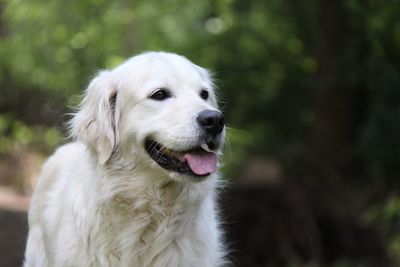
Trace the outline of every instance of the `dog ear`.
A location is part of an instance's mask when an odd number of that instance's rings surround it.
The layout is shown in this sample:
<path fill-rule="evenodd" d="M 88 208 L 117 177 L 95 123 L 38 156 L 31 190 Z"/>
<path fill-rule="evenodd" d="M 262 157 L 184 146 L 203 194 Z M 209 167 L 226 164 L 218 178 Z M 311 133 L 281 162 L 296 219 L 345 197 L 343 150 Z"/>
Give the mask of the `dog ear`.
<path fill-rule="evenodd" d="M 116 122 L 117 122 L 116 112 L 117 89 L 110 77 L 110 73 L 107 71 L 102 71 L 91 81 L 86 91 L 85 97 L 80 106 L 78 111 L 72 119 L 70 125 L 71 135 L 76 139 L 85 143 L 96 152 L 100 163 L 103 164 L 109 159 L 117 144 Z"/>

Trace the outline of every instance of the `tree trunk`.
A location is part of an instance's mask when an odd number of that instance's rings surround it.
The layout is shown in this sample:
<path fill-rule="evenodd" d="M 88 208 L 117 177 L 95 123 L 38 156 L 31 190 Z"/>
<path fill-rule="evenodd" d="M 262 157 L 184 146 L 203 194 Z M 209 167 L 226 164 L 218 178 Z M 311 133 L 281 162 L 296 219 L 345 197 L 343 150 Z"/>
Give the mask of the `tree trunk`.
<path fill-rule="evenodd" d="M 317 24 L 315 46 L 316 44 L 316 56 L 319 66 L 315 79 L 316 92 L 315 95 L 315 120 L 313 136 L 314 154 L 318 170 L 327 178 L 331 177 L 334 178 L 342 174 L 341 171 L 346 168 L 354 151 L 356 126 L 359 113 L 359 100 L 357 96 L 357 90 L 345 82 L 345 78 L 346 71 L 352 71 L 344 64 L 348 37 L 348 28 L 346 15 L 346 11 L 343 0 L 332 1 L 316 0 L 317 3 L 316 26 Z"/>

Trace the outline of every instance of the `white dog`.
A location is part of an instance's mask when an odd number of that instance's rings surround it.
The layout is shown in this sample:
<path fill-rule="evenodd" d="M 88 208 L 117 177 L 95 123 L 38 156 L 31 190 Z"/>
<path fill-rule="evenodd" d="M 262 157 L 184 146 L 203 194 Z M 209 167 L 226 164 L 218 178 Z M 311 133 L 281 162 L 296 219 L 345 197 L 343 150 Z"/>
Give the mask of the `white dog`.
<path fill-rule="evenodd" d="M 25 266 L 45 267 L 72 266 L 80 267 L 99 266 L 161 266 L 181 267 L 198 266 L 220 266 L 224 264 L 224 253 L 214 200 L 218 183 L 216 172 L 217 159 L 225 136 L 224 118 L 218 110 L 212 82 L 207 71 L 195 65 L 185 58 L 174 54 L 159 52 L 152 52 L 133 57 L 113 70 L 100 72 L 89 85 L 85 98 L 70 124 L 71 134 L 77 141 L 60 147 L 45 165 L 33 196 L 29 217 L 30 228 L 25 257 Z"/>

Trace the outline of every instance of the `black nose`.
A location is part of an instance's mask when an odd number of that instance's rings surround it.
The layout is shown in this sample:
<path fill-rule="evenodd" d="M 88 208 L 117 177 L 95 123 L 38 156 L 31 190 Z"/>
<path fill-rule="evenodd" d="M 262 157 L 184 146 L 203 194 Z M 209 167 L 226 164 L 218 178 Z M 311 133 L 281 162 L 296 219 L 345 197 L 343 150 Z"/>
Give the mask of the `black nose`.
<path fill-rule="evenodd" d="M 224 121 L 224 116 L 220 112 L 212 110 L 205 110 L 201 112 L 200 112 L 197 118 L 199 125 L 203 127 L 207 133 L 212 134 L 217 134 L 221 133 L 224 127 L 225 122 Z"/>

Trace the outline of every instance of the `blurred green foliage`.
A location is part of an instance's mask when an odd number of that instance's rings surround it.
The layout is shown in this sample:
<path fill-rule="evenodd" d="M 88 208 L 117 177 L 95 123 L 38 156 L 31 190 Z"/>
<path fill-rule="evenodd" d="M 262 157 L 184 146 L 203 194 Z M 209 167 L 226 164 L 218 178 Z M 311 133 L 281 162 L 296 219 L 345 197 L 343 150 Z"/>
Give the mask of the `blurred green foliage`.
<path fill-rule="evenodd" d="M 237 125 L 247 130 L 254 143 L 263 144 L 256 146 L 260 153 L 267 151 L 274 153 L 289 139 L 295 140 L 299 131 L 310 126 L 312 117 L 307 101 L 310 94 L 310 75 L 316 71 L 317 64 L 305 39 L 304 28 L 300 23 L 309 11 L 301 5 L 292 6 L 283 1 L 255 1 L 251 2 L 226 0 L 189 2 L 180 0 L 162 1 L 106 1 L 100 0 L 73 2 L 54 0 L 49 3 L 45 1 L 2 1 L 2 41 L 0 45 L 0 80 L 3 90 L 42 91 L 51 96 L 55 105 L 66 102 L 73 106 L 79 101 L 76 97 L 98 69 L 114 67 L 128 57 L 141 51 L 152 50 L 163 50 L 174 51 L 185 55 L 197 63 L 210 68 L 216 73 L 217 84 L 221 89 L 221 104 L 228 117 L 229 124 L 233 127 Z M 232 147 L 250 146 L 250 142 L 238 141 L 239 137 L 232 137 Z"/>
<path fill-rule="evenodd" d="M 357 97 L 349 102 L 339 101 L 331 103 L 345 105 L 359 115 L 349 127 L 352 136 L 338 162 L 343 163 L 351 157 L 357 160 L 348 162 L 348 169 L 357 170 L 357 175 L 334 175 L 337 188 L 353 185 L 359 190 L 372 187 L 383 192 L 361 211 L 360 220 L 367 225 L 379 225 L 382 237 L 386 241 L 389 256 L 400 266 L 400 233 L 398 226 L 400 210 L 398 192 L 400 185 L 400 4 L 398 0 L 338 1 L 343 4 L 345 20 L 339 16 L 331 18 L 335 24 L 346 23 L 345 31 L 339 31 L 338 39 L 345 39 L 340 48 L 317 42 L 324 39 L 324 14 L 320 14 L 325 1 L 253 0 L 226 0 L 204 1 L 164 0 L 112 1 L 98 0 L 66 1 L 58 0 L 46 1 L 0 0 L 0 154 L 5 154 L 20 146 L 34 146 L 49 151 L 64 141 L 61 124 L 67 119 L 61 115 L 69 110 L 61 107 L 79 103 L 79 95 L 97 70 L 116 66 L 128 57 L 146 50 L 165 50 L 183 54 L 198 64 L 207 67 L 215 73 L 216 83 L 220 90 L 220 104 L 226 115 L 229 127 L 224 163 L 226 176 L 232 177 L 254 157 L 260 155 L 280 159 L 284 165 L 288 162 L 312 162 L 319 155 L 313 155 L 314 132 L 319 116 L 317 95 L 334 81 L 335 91 L 344 95 L 355 92 Z M 330 67 L 329 49 L 337 49 L 338 61 L 336 70 L 320 83 L 321 72 Z M 353 266 L 345 260 L 334 266 Z M 323 183 L 324 177 L 315 183 Z"/>
<path fill-rule="evenodd" d="M 25 146 L 34 146 L 48 153 L 56 146 L 60 144 L 64 139 L 62 135 L 61 131 L 56 128 L 51 127 L 35 126 L 27 126 L 24 122 L 14 118 L 9 114 L 0 114 L 0 155 L 3 155 L 19 149 Z"/>

